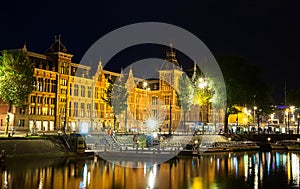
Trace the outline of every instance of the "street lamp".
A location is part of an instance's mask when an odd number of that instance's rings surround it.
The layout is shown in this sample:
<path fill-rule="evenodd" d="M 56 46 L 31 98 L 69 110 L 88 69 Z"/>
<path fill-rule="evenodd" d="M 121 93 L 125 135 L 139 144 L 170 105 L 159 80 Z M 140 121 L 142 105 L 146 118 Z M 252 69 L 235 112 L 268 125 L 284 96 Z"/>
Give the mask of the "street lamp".
<path fill-rule="evenodd" d="M 298 114 L 297 117 L 298 124 L 297 125 L 297 134 L 299 134 L 299 130 L 300 118 L 300 114 Z"/>
<path fill-rule="evenodd" d="M 254 105 L 253 118 L 253 122 L 255 125 L 255 113 L 257 109 L 256 105 L 255 107 Z"/>
<path fill-rule="evenodd" d="M 143 83 L 143 88 L 145 89 L 148 85 L 148 84 L 145 80 Z"/>
<path fill-rule="evenodd" d="M 285 112 L 286 118 L 287 134 L 288 132 L 289 134 L 289 109 L 287 108 Z"/>
<path fill-rule="evenodd" d="M 199 88 L 204 89 L 208 84 L 206 80 L 204 79 L 206 78 L 201 78 L 203 77 L 199 78 L 199 85 L 198 83 Z"/>
<path fill-rule="evenodd" d="M 203 101 L 201 109 L 201 120 L 203 124 L 203 128 L 202 129 L 204 135 L 204 123 L 203 119 L 204 109 L 203 111 L 204 105 L 203 106 L 204 102 L 204 90 L 206 86 L 207 88 L 208 82 L 204 79 L 206 78 L 200 77 L 199 80 L 198 86 L 201 90 L 202 88 L 202 95 Z"/>

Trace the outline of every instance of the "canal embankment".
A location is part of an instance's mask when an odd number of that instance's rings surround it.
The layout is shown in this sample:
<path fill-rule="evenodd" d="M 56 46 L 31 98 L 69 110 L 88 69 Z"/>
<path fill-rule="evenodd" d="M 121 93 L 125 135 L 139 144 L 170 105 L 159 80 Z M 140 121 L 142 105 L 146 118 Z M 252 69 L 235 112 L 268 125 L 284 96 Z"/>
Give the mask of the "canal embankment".
<path fill-rule="evenodd" d="M 14 157 L 35 156 L 52 156 L 50 157 L 59 156 L 67 156 L 72 155 L 75 153 L 73 151 L 72 153 L 59 137 L 41 137 L 33 138 L 19 137 L 17 138 L 11 137 L 7 138 L 0 138 L 0 152 L 4 153 L 7 157 Z"/>
<path fill-rule="evenodd" d="M 271 149 L 271 148 L 270 144 L 282 140 L 299 140 L 300 138 L 300 134 L 270 134 L 261 133 L 257 134 L 223 134 L 226 138 L 230 138 L 230 140 L 243 141 L 251 141 L 255 142 L 260 146 L 260 150 L 263 151 L 270 151 Z"/>

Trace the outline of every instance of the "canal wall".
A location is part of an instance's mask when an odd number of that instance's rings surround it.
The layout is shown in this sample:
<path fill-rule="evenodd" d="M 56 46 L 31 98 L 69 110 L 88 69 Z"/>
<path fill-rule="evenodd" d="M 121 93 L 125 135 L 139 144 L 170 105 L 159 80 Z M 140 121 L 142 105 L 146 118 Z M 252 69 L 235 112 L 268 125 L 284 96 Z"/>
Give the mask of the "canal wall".
<path fill-rule="evenodd" d="M 22 138 L 18 139 L 9 138 L 5 139 L 0 139 L 0 153 L 3 149 L 8 158 L 9 157 L 15 157 L 20 156 L 18 157 L 27 156 L 62 156 L 69 155 L 70 153 L 67 147 L 58 139 L 30 139 Z"/>
<path fill-rule="evenodd" d="M 231 140 L 246 141 L 248 141 L 246 140 L 255 142 L 260 146 L 260 150 L 263 151 L 270 151 L 271 149 L 271 148 L 270 144 L 282 140 L 295 140 L 300 139 L 300 134 L 268 134 L 262 133 L 260 134 L 223 134 L 225 137 L 230 138 L 231 138 Z"/>
<path fill-rule="evenodd" d="M 225 137 L 230 138 L 232 139 L 230 140 L 241 140 L 246 141 L 244 140 L 249 140 L 262 143 L 273 143 L 280 140 L 298 140 L 296 139 L 300 138 L 300 134 L 263 134 L 224 134 Z"/>

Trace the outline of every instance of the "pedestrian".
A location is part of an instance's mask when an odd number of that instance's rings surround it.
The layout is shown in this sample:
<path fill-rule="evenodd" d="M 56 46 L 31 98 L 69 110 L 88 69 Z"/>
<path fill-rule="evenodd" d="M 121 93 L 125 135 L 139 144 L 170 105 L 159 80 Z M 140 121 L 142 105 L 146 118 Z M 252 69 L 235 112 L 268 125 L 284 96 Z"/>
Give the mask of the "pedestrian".
<path fill-rule="evenodd" d="M 135 147 L 136 146 L 137 148 L 137 144 L 138 138 L 136 134 L 134 134 L 133 139 L 133 143 L 134 143 L 133 147 Z"/>

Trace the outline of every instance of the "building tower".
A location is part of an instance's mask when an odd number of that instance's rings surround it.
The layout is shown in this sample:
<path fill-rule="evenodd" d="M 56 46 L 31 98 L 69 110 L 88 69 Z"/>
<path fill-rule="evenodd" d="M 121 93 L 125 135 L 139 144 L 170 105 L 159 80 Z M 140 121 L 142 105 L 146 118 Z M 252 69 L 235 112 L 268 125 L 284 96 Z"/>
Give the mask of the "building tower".
<path fill-rule="evenodd" d="M 166 129 L 167 127 L 170 134 L 172 130 L 174 131 L 178 125 L 179 124 L 180 116 L 180 109 L 176 106 L 177 102 L 176 95 L 176 90 L 178 90 L 178 79 L 183 76 L 181 75 L 183 74 L 181 66 L 180 66 L 176 57 L 176 53 L 173 51 L 173 47 L 171 43 L 170 46 L 169 51 L 166 52 L 166 58 L 163 63 L 159 71 L 159 87 L 161 91 L 162 100 L 164 103 L 165 109 L 168 110 L 166 114 L 165 122 L 164 123 Z"/>

